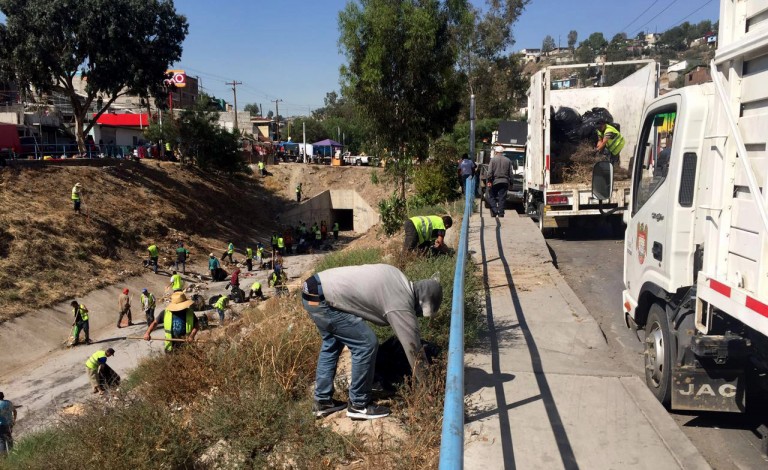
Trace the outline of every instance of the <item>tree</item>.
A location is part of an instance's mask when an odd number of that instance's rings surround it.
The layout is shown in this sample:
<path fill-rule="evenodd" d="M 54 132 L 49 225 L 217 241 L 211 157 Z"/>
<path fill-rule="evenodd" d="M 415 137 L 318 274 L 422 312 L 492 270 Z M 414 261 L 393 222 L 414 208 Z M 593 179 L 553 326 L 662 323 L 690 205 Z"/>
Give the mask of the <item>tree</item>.
<path fill-rule="evenodd" d="M 595 54 L 599 54 L 603 53 L 605 49 L 608 45 L 608 42 L 605 38 L 602 32 L 595 32 L 590 35 L 586 41 L 585 41 Z"/>
<path fill-rule="evenodd" d="M 251 116 L 261 116 L 261 110 L 258 104 L 254 103 L 249 103 L 251 104 L 246 104 L 244 108 L 243 107 L 243 111 L 248 112 L 249 112 Z"/>
<path fill-rule="evenodd" d="M 547 35 L 544 39 L 542 45 L 542 52 L 546 55 L 548 55 L 551 51 L 555 49 L 556 45 L 555 41 L 551 35 Z"/>
<path fill-rule="evenodd" d="M 271 110 L 269 110 L 266 117 L 269 119 L 272 119 L 274 116 L 274 112 Z"/>
<path fill-rule="evenodd" d="M 567 43 L 572 52 L 578 40 L 578 33 L 576 30 L 572 30 L 568 33 L 567 38 Z"/>
<path fill-rule="evenodd" d="M 204 169 L 215 168 L 230 172 L 245 171 L 247 167 L 241 158 L 238 135 L 227 130 L 218 125 L 218 112 L 211 111 L 210 98 L 203 93 L 192 108 L 182 111 L 177 122 L 181 150 L 183 155 L 190 157 L 197 166 Z"/>
<path fill-rule="evenodd" d="M 176 13 L 173 2 L 168 0 L 0 0 L 0 10 L 6 17 L 6 26 L 0 38 L 1 44 L 0 72 L 24 86 L 28 84 L 43 93 L 59 92 L 68 98 L 74 112 L 76 136 L 81 153 L 85 151 L 84 136 L 89 132 L 97 118 L 121 95 L 129 94 L 159 98 L 164 95 L 163 82 L 167 68 L 181 58 L 182 43 L 188 32 L 188 23 L 185 17 Z M 79 95 L 74 79 L 79 73 L 85 81 L 84 95 Z M 84 125 L 90 112 L 96 113 L 91 123 Z"/>
<path fill-rule="evenodd" d="M 455 122 L 460 105 L 458 98 L 460 83 L 456 70 L 457 52 L 451 30 L 461 22 L 460 14 L 466 11 L 466 2 L 454 0 L 443 3 L 438 0 L 363 0 L 359 3 L 350 1 L 339 15 L 340 48 L 349 63 L 341 67 L 343 95 L 353 99 L 371 119 L 373 127 L 392 153 L 392 165 L 387 164 L 387 170 L 397 181 L 401 198 L 405 199 L 405 187 L 413 158 L 424 159 L 429 139 L 451 128 Z"/>

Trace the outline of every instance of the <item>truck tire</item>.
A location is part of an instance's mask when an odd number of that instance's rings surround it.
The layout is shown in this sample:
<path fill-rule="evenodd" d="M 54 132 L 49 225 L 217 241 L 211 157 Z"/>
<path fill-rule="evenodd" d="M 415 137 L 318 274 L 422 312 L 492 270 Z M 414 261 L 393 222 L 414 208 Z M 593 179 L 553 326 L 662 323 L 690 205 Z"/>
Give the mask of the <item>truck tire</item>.
<path fill-rule="evenodd" d="M 673 362 L 673 351 L 669 323 L 664 307 L 655 302 L 651 307 L 648 316 L 645 329 L 646 333 L 645 346 L 645 377 L 647 386 L 661 403 L 668 408 L 671 400 L 671 366 Z"/>
<path fill-rule="evenodd" d="M 356 166 L 362 166 L 362 161 L 359 159 L 357 159 L 355 163 Z"/>

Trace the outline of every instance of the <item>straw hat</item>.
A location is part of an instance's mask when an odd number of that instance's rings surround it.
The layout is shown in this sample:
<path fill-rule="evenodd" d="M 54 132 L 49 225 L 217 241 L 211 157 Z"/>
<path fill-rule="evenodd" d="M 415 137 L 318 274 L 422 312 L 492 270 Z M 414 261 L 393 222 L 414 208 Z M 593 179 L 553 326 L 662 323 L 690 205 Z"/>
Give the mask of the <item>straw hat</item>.
<path fill-rule="evenodd" d="M 169 310 L 173 312 L 181 311 L 187 309 L 193 304 L 193 300 L 188 300 L 183 292 L 174 292 L 171 297 L 171 302 L 167 308 Z"/>

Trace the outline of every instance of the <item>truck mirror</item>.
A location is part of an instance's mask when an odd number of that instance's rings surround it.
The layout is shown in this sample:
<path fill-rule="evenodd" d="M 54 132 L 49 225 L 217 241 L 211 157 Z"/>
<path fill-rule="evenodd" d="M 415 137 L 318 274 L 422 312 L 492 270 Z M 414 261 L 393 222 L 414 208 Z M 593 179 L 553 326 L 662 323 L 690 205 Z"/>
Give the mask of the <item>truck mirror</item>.
<path fill-rule="evenodd" d="M 613 165 L 608 161 L 601 161 L 594 164 L 592 179 L 592 193 L 594 198 L 598 200 L 610 200 L 612 192 L 613 178 Z"/>
<path fill-rule="evenodd" d="M 512 163 L 513 170 L 517 171 L 519 167 L 518 162 L 515 160 L 513 160 Z"/>

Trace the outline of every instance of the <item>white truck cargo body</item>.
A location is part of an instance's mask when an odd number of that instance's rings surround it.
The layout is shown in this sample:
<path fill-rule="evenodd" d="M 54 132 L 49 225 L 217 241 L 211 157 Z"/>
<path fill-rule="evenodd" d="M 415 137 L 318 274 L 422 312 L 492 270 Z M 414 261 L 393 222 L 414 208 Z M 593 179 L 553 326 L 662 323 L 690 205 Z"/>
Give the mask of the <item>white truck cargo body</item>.
<path fill-rule="evenodd" d="M 646 331 L 646 382 L 659 400 L 675 409 L 741 412 L 750 404 L 747 395 L 764 402 L 768 385 L 768 210 L 768 23 L 768 0 L 721 0 L 718 50 L 710 67 L 714 82 L 675 90 L 654 101 L 644 113 L 632 180 L 632 207 L 625 242 L 623 307 L 629 325 Z"/>
<path fill-rule="evenodd" d="M 529 124 L 528 151 L 526 162 L 526 191 L 528 199 L 526 203 L 528 212 L 537 217 L 541 228 L 560 227 L 568 226 L 570 216 L 600 215 L 599 201 L 592 197 L 589 184 L 552 184 L 550 180 L 550 158 L 552 148 L 550 110 L 556 110 L 561 107 L 570 107 L 581 113 L 600 107 L 608 109 L 620 127 L 626 142 L 621 154 L 620 166 L 627 168 L 632 151 L 636 144 L 639 124 L 644 107 L 657 96 L 658 76 L 657 62 L 651 60 L 640 60 L 595 64 L 579 64 L 547 67 L 533 75 L 528 93 L 528 120 Z M 640 66 L 640 69 L 612 86 L 578 88 L 553 90 L 551 85 L 553 72 L 565 69 L 580 69 L 591 67 L 607 68 L 627 65 Z M 606 209 L 626 206 L 629 202 L 629 181 L 620 181 L 615 184 L 611 199 L 601 204 Z"/>

